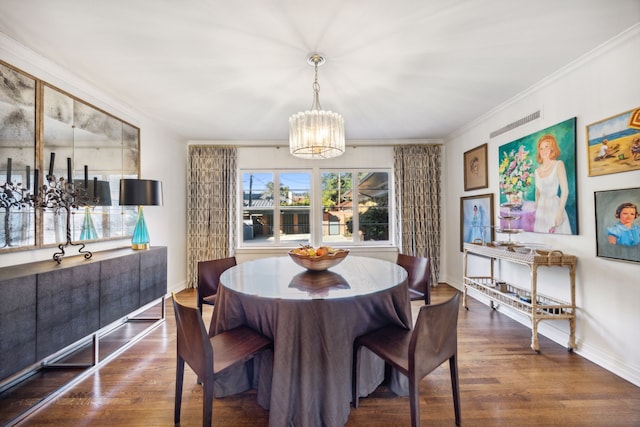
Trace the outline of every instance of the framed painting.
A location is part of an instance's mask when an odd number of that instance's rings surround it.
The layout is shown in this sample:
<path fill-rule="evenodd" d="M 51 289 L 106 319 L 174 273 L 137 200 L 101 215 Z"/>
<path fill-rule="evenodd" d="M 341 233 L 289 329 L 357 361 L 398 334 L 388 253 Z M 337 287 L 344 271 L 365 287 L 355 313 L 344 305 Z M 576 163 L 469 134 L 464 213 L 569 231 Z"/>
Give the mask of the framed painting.
<path fill-rule="evenodd" d="M 588 162 L 588 176 L 596 176 L 640 169 L 640 107 L 586 126 Z"/>
<path fill-rule="evenodd" d="M 515 221 L 501 219 L 500 226 L 504 228 L 515 228 L 529 232 L 564 234 L 578 234 L 576 170 L 576 119 L 575 117 L 500 146 L 498 151 L 499 163 L 500 216 L 516 217 Z"/>
<path fill-rule="evenodd" d="M 461 216 L 460 225 L 460 251 L 463 251 L 463 243 L 487 243 L 493 241 L 494 237 L 494 221 L 493 194 L 485 194 L 483 195 L 461 197 L 460 202 L 460 212 Z"/>
<path fill-rule="evenodd" d="M 640 211 L 640 187 L 634 188 L 603 191 L 594 192 L 596 220 L 596 236 L 597 256 L 631 262 L 640 262 Z"/>
<path fill-rule="evenodd" d="M 488 187 L 487 160 L 487 145 L 486 143 L 464 153 L 464 191 L 486 188 Z"/>

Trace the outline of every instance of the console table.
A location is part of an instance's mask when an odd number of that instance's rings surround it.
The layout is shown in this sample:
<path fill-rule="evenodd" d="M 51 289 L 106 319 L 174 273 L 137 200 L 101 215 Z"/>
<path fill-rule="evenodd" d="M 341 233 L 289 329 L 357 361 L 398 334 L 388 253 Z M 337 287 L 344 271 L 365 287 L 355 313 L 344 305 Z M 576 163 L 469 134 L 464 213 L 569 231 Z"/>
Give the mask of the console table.
<path fill-rule="evenodd" d="M 98 363 L 97 358 L 97 333 L 126 322 L 127 316 L 164 298 L 167 291 L 167 247 L 155 247 L 144 251 L 135 251 L 130 248 L 122 248 L 93 253 L 92 259 L 86 260 L 82 255 L 66 258 L 59 265 L 51 261 L 42 261 L 0 268 L 0 294 L 2 298 L 0 305 L 0 392 L 26 373 L 56 362 L 54 355 L 94 337 L 94 364 Z M 160 320 L 164 320 L 164 303 L 162 312 Z"/>
<path fill-rule="evenodd" d="M 575 276 L 577 257 L 565 254 L 559 251 L 551 251 L 544 253 L 529 253 L 525 254 L 514 252 L 504 247 L 464 243 L 464 285 L 463 306 L 468 309 L 467 300 L 467 294 L 469 289 L 477 291 L 489 298 L 491 308 L 495 308 L 494 303 L 502 303 L 531 318 L 532 330 L 531 348 L 535 351 L 539 351 L 537 331 L 538 323 L 542 320 L 569 320 L 570 336 L 568 346 L 569 351 L 575 350 L 575 324 L 576 316 L 575 293 Z M 551 267 L 553 266 L 567 268 L 569 275 L 570 301 L 563 301 L 552 296 L 540 294 L 537 289 L 537 272 L 539 267 Z M 504 282 L 494 275 L 494 264 L 497 260 L 520 264 L 530 268 L 530 285 L 528 289 Z M 467 265 L 469 254 L 490 259 L 490 274 L 486 276 L 472 276 L 468 274 Z"/>

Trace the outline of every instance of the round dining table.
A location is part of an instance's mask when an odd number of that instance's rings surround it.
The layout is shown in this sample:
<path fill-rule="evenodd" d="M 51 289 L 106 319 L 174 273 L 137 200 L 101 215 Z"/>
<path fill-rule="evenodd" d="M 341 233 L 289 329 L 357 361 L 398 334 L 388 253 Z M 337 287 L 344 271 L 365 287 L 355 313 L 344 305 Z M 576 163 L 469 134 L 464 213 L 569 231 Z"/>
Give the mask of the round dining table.
<path fill-rule="evenodd" d="M 387 325 L 398 325 L 407 329 L 412 329 L 411 307 L 408 290 L 406 270 L 394 263 L 378 259 L 348 255 L 340 264 L 320 272 L 306 270 L 288 257 L 264 258 L 241 263 L 225 271 L 221 276 L 209 332 L 211 336 L 244 324 L 273 340 L 273 351 L 268 350 L 230 374 L 217 379 L 213 387 L 217 398 L 256 388 L 258 405 L 269 410 L 269 426 L 323 427 L 342 426 L 347 422 L 351 407 L 351 394 L 353 343 L 356 337 Z M 360 382 L 360 394 L 365 397 L 385 380 L 385 363 L 367 349 L 363 349 Z M 400 373 L 392 373 L 390 387 L 397 395 L 408 395 L 407 380 Z"/>

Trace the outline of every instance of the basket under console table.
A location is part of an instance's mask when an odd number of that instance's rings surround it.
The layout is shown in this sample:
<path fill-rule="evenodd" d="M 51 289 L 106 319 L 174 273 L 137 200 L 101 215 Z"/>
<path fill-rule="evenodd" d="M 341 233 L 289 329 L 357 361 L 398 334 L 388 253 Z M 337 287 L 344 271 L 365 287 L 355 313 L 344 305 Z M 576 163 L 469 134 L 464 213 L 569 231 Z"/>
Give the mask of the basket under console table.
<path fill-rule="evenodd" d="M 464 243 L 464 284 L 463 305 L 468 311 L 467 298 L 468 290 L 472 289 L 489 298 L 491 308 L 495 309 L 495 304 L 503 304 L 529 317 L 532 329 L 531 347 L 534 351 L 539 352 L 537 331 L 539 322 L 543 320 L 569 320 L 569 337 L 568 350 L 572 351 L 576 348 L 575 341 L 575 324 L 576 316 L 575 293 L 575 275 L 577 260 L 576 256 L 564 254 L 559 251 L 542 251 L 526 253 L 513 252 L 507 248 L 469 243 Z M 569 273 L 570 302 L 563 301 L 554 297 L 537 293 L 537 271 L 539 267 L 549 267 L 551 266 L 567 268 Z M 530 289 L 504 282 L 495 276 L 495 261 L 503 261 L 515 263 L 528 267 L 530 271 Z M 490 259 L 490 276 L 468 276 L 468 260 L 469 254 Z"/>

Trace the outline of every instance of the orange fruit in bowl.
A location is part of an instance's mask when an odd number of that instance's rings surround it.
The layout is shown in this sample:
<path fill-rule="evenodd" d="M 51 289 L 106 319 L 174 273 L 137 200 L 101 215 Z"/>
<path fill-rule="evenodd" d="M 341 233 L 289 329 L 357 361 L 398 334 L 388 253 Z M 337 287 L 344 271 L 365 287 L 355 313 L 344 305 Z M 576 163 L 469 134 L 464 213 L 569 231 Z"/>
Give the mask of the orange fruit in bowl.
<path fill-rule="evenodd" d="M 324 256 L 328 254 L 329 253 L 328 248 L 324 247 L 325 246 L 320 246 L 316 251 L 316 255 L 319 256 Z"/>

